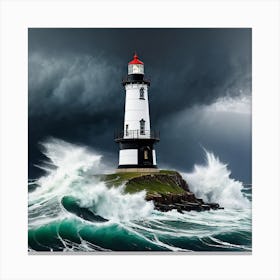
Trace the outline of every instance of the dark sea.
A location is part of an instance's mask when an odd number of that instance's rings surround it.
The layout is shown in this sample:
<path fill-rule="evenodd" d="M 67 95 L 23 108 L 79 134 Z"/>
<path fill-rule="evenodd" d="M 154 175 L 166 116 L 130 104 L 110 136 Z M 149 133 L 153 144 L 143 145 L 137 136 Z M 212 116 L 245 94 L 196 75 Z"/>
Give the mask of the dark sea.
<path fill-rule="evenodd" d="M 102 156 L 94 153 L 85 147 L 74 145 L 55 138 L 43 144 L 43 152 L 49 160 L 39 167 L 44 170 L 46 174 L 37 179 L 30 178 L 28 196 L 28 251 L 32 253 L 42 251 L 52 252 L 59 251 L 63 252 L 138 251 L 192 252 L 196 251 L 205 252 L 219 252 L 223 251 L 232 252 L 252 252 L 252 217 L 251 212 L 252 186 L 233 179 L 228 166 L 220 161 L 214 154 L 206 151 L 205 165 L 195 165 L 192 172 L 188 173 L 180 172 L 188 183 L 190 188 L 197 196 L 207 202 L 217 202 L 225 209 L 200 212 L 194 211 L 179 213 L 175 210 L 163 213 L 155 210 L 152 202 L 145 201 L 145 192 L 130 194 L 124 194 L 124 186 L 109 188 L 95 175 L 104 173 L 105 168 L 101 163 Z"/>

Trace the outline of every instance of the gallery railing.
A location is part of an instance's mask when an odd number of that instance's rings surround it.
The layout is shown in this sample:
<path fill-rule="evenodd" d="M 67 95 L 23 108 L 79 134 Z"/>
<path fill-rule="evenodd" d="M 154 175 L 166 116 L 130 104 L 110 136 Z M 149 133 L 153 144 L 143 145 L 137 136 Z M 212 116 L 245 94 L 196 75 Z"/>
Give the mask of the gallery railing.
<path fill-rule="evenodd" d="M 117 142 L 124 139 L 153 139 L 157 141 L 161 140 L 160 139 L 160 132 L 155 130 L 126 130 L 124 131 L 116 131 L 114 135 L 114 138 L 116 142 Z"/>
<path fill-rule="evenodd" d="M 141 75 L 133 74 L 135 75 L 131 74 L 133 75 L 129 75 L 123 78 L 122 79 L 122 84 L 124 85 L 130 83 L 141 83 L 145 82 L 143 83 L 150 85 L 151 81 L 151 79 L 149 78 L 143 78 L 143 76 Z"/>

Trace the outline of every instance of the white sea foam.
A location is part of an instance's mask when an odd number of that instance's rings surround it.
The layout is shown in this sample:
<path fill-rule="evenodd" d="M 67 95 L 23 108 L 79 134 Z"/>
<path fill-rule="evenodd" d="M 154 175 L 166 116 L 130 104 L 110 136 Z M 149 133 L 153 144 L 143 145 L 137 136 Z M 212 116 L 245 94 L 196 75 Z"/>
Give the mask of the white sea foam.
<path fill-rule="evenodd" d="M 182 214 L 174 210 L 165 213 L 154 210 L 152 202 L 145 201 L 145 192 L 140 192 L 136 194 L 125 194 L 123 186 L 116 188 L 108 188 L 96 175 L 104 172 L 104 167 L 101 163 L 102 156 L 86 148 L 55 139 L 43 143 L 45 156 L 49 159 L 41 168 L 47 171 L 46 175 L 31 183 L 39 186 L 29 194 L 29 228 L 35 228 L 43 226 L 69 218 L 77 224 L 77 234 L 82 243 L 80 244 L 70 241 L 57 233 L 66 251 L 85 251 L 106 250 L 110 249 L 110 245 L 101 248 L 98 244 L 93 244 L 83 239 L 79 232 L 81 228 L 90 226 L 94 228 L 103 228 L 113 236 L 119 232 L 109 232 L 113 225 L 118 224 L 118 228 L 129 232 L 131 236 L 135 236 L 134 243 L 140 238 L 147 248 L 152 244 L 168 250 L 177 251 L 183 251 L 187 249 L 172 243 L 176 238 L 184 238 L 192 243 L 191 238 L 199 238 L 208 246 L 227 248 L 233 249 L 233 246 L 217 238 L 221 232 L 231 232 L 240 231 L 251 232 L 251 214 L 248 200 L 241 194 L 242 184 L 230 178 L 230 172 L 225 164 L 221 163 L 212 153 L 206 152 L 207 162 L 203 165 L 195 165 L 193 172 L 183 174 L 189 184 L 191 189 L 198 196 L 209 202 L 219 202 L 226 210 L 198 212 L 193 211 Z M 82 220 L 65 210 L 61 203 L 61 199 L 66 196 L 75 197 L 80 206 L 90 209 L 95 213 L 111 221 L 98 224 Z M 242 247 L 239 250 L 251 250 Z"/>
<path fill-rule="evenodd" d="M 91 209 L 97 214 L 105 218 L 113 220 L 121 220 L 140 219 L 151 214 L 153 207 L 153 202 L 145 202 L 145 192 L 143 191 L 136 194 L 124 194 L 123 186 L 116 188 L 107 188 L 104 182 L 101 182 L 95 174 L 102 174 L 101 156 L 84 147 L 77 146 L 58 139 L 52 139 L 42 144 L 44 148 L 44 154 L 48 157 L 49 161 L 42 168 L 47 171 L 47 174 L 38 179 L 36 183 L 39 187 L 34 191 L 29 194 L 29 210 L 33 211 L 33 215 L 50 212 L 61 209 L 56 216 L 52 214 L 52 218 L 62 218 L 66 212 L 60 206 L 60 202 L 63 196 L 72 196 L 77 199 L 81 207 L 86 207 Z M 51 219 L 48 215 L 41 220 Z M 49 211 L 51 207 L 52 211 Z"/>
<path fill-rule="evenodd" d="M 248 199 L 244 197 L 241 191 L 243 187 L 242 183 L 231 178 L 230 179 L 231 172 L 228 168 L 227 164 L 222 163 L 214 154 L 205 150 L 206 157 L 206 161 L 204 165 L 195 165 L 193 171 L 190 173 L 184 173 L 182 174 L 188 183 L 190 188 L 195 194 L 197 197 L 201 198 L 206 202 L 217 202 L 222 206 L 226 208 L 250 208 L 250 203 Z"/>
<path fill-rule="evenodd" d="M 101 163 L 102 156 L 84 147 L 74 145 L 58 139 L 52 139 L 42 144 L 44 153 L 48 159 L 46 163 L 40 167 L 48 172 L 46 175 L 33 182 L 39 186 L 35 191 L 29 193 L 29 202 L 30 224 L 42 224 L 58 218 L 62 219 L 70 214 L 62 208 L 60 201 L 65 196 L 74 196 L 82 207 L 90 208 L 95 213 L 107 219 L 125 221 L 130 220 L 147 218 L 152 214 L 153 208 L 152 202 L 145 202 L 145 191 L 134 194 L 125 194 L 123 186 L 116 188 L 109 188 L 94 175 L 103 173 L 104 167 Z M 191 189 L 197 196 L 208 202 L 218 202 L 222 206 L 229 208 L 245 208 L 250 206 L 249 201 L 241 194 L 242 183 L 230 178 L 230 172 L 226 165 L 211 153 L 205 150 L 207 159 L 205 165 L 195 165 L 193 172 L 182 174 L 189 184 Z M 182 215 L 176 212 L 177 217 Z M 168 214 L 162 216 L 162 220 Z M 40 215 L 40 219 L 36 218 Z"/>

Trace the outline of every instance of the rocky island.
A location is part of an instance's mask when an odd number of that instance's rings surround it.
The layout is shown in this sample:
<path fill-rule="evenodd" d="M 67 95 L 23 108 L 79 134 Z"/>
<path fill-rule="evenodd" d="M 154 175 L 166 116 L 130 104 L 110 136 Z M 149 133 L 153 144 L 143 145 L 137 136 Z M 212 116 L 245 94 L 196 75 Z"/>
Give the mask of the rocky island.
<path fill-rule="evenodd" d="M 156 209 L 164 212 L 175 209 L 179 212 L 192 210 L 199 211 L 223 209 L 218 203 L 206 203 L 201 199 L 196 197 L 194 193 L 190 191 L 188 184 L 177 171 L 161 170 L 157 173 L 136 173 L 130 172 L 105 175 L 104 181 L 108 187 L 119 186 L 125 183 L 125 193 L 133 193 L 145 190 L 146 192 L 146 201 L 153 201 Z"/>

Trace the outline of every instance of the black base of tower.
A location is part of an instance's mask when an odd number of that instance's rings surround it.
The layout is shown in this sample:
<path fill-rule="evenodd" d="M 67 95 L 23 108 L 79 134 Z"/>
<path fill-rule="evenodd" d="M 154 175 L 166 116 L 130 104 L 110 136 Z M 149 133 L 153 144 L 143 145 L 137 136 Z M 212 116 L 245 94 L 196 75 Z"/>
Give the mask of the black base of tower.
<path fill-rule="evenodd" d="M 155 139 L 146 138 L 138 139 L 128 139 L 122 138 L 124 139 L 120 139 L 117 141 L 119 144 L 120 150 L 131 149 L 137 149 L 138 151 L 138 163 L 136 164 L 119 165 L 117 169 L 126 168 L 157 168 L 157 165 L 152 164 L 154 163 L 153 153 L 154 145 L 159 140 Z"/>

